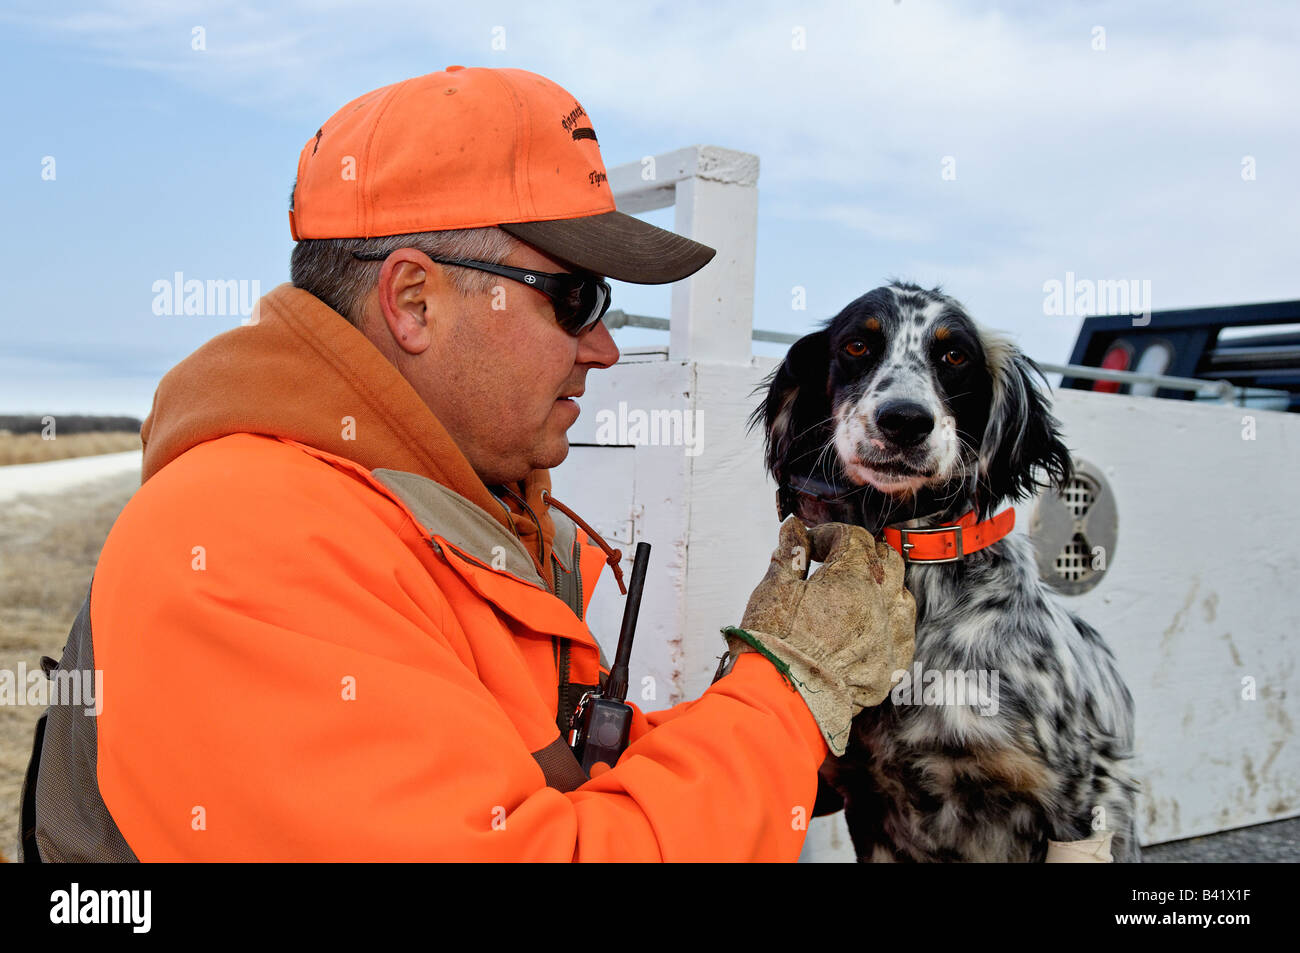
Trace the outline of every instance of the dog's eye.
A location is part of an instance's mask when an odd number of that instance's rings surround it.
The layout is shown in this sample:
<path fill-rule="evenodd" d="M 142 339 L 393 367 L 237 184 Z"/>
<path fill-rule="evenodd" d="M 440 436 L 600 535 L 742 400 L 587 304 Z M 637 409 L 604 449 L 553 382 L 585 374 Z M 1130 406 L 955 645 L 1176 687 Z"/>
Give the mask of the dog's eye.
<path fill-rule="evenodd" d="M 959 367 L 966 363 L 967 359 L 966 355 L 958 349 L 952 349 L 945 353 L 942 358 L 943 361 L 953 367 Z"/>
<path fill-rule="evenodd" d="M 861 357 L 869 350 L 868 346 L 864 341 L 855 339 L 847 343 L 844 347 L 844 351 L 852 357 Z"/>

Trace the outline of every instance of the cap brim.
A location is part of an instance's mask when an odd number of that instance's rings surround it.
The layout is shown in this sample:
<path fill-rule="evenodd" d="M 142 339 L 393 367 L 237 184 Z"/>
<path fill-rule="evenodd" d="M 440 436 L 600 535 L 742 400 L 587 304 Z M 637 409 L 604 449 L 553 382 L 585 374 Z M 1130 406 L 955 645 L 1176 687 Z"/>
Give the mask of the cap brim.
<path fill-rule="evenodd" d="M 614 211 L 582 218 L 503 224 L 498 227 L 540 250 L 582 269 L 608 278 L 640 284 L 660 284 L 676 281 L 694 274 L 716 255 L 715 249 L 620 212 Z"/>

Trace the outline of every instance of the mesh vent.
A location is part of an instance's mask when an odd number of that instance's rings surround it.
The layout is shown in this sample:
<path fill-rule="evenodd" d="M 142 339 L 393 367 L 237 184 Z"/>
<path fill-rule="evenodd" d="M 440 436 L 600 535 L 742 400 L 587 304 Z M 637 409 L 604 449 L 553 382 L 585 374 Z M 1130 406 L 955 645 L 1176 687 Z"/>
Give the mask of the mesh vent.
<path fill-rule="evenodd" d="M 1078 477 L 1073 477 L 1065 488 L 1062 498 L 1068 511 L 1075 520 L 1081 519 L 1089 510 L 1096 498 L 1096 489 L 1091 483 Z"/>
<path fill-rule="evenodd" d="M 1058 591 L 1071 595 L 1078 595 L 1091 590 L 1106 576 L 1115 552 L 1118 535 L 1118 516 L 1114 494 L 1107 478 L 1099 468 L 1086 460 L 1075 457 L 1075 474 L 1061 490 L 1043 493 L 1035 505 L 1030 531 L 1033 540 L 1039 577 Z"/>
<path fill-rule="evenodd" d="M 1055 569 L 1058 575 L 1063 579 L 1071 581 L 1078 581 L 1092 574 L 1092 553 L 1085 539 L 1080 535 L 1076 534 L 1056 557 L 1055 562 Z"/>

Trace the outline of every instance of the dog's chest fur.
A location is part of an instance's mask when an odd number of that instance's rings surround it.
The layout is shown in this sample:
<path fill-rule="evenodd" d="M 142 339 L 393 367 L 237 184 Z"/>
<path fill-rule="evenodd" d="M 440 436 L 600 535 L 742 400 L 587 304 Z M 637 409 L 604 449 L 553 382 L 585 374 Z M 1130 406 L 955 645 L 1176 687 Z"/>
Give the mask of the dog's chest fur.
<path fill-rule="evenodd" d="M 1117 861 L 1136 860 L 1132 813 L 1135 785 L 1122 763 L 1132 744 L 1131 699 L 1117 673 L 1111 653 L 1092 628 L 1066 611 L 1038 578 L 1029 540 L 1015 533 L 983 551 L 951 564 L 908 566 L 906 584 L 917 603 L 916 651 L 909 674 L 911 699 L 903 692 L 858 716 L 847 754 L 835 763 L 832 782 L 845 797 L 847 821 L 860 859 L 882 861 L 1042 861 L 1049 839 L 1068 841 L 1090 837 L 1095 821 L 1116 834 L 1111 847 Z M 954 673 L 965 673 L 966 696 L 952 694 Z"/>

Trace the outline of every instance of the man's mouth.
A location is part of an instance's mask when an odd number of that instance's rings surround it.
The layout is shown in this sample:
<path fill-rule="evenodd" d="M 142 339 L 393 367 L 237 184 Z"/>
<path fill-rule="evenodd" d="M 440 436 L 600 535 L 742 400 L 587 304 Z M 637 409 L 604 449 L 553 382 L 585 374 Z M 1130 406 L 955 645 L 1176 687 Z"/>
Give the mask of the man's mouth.
<path fill-rule="evenodd" d="M 574 393 L 562 396 L 556 399 L 555 404 L 572 409 L 575 415 L 580 415 L 581 410 L 575 398 L 582 396 L 583 391 L 579 391 Z"/>

